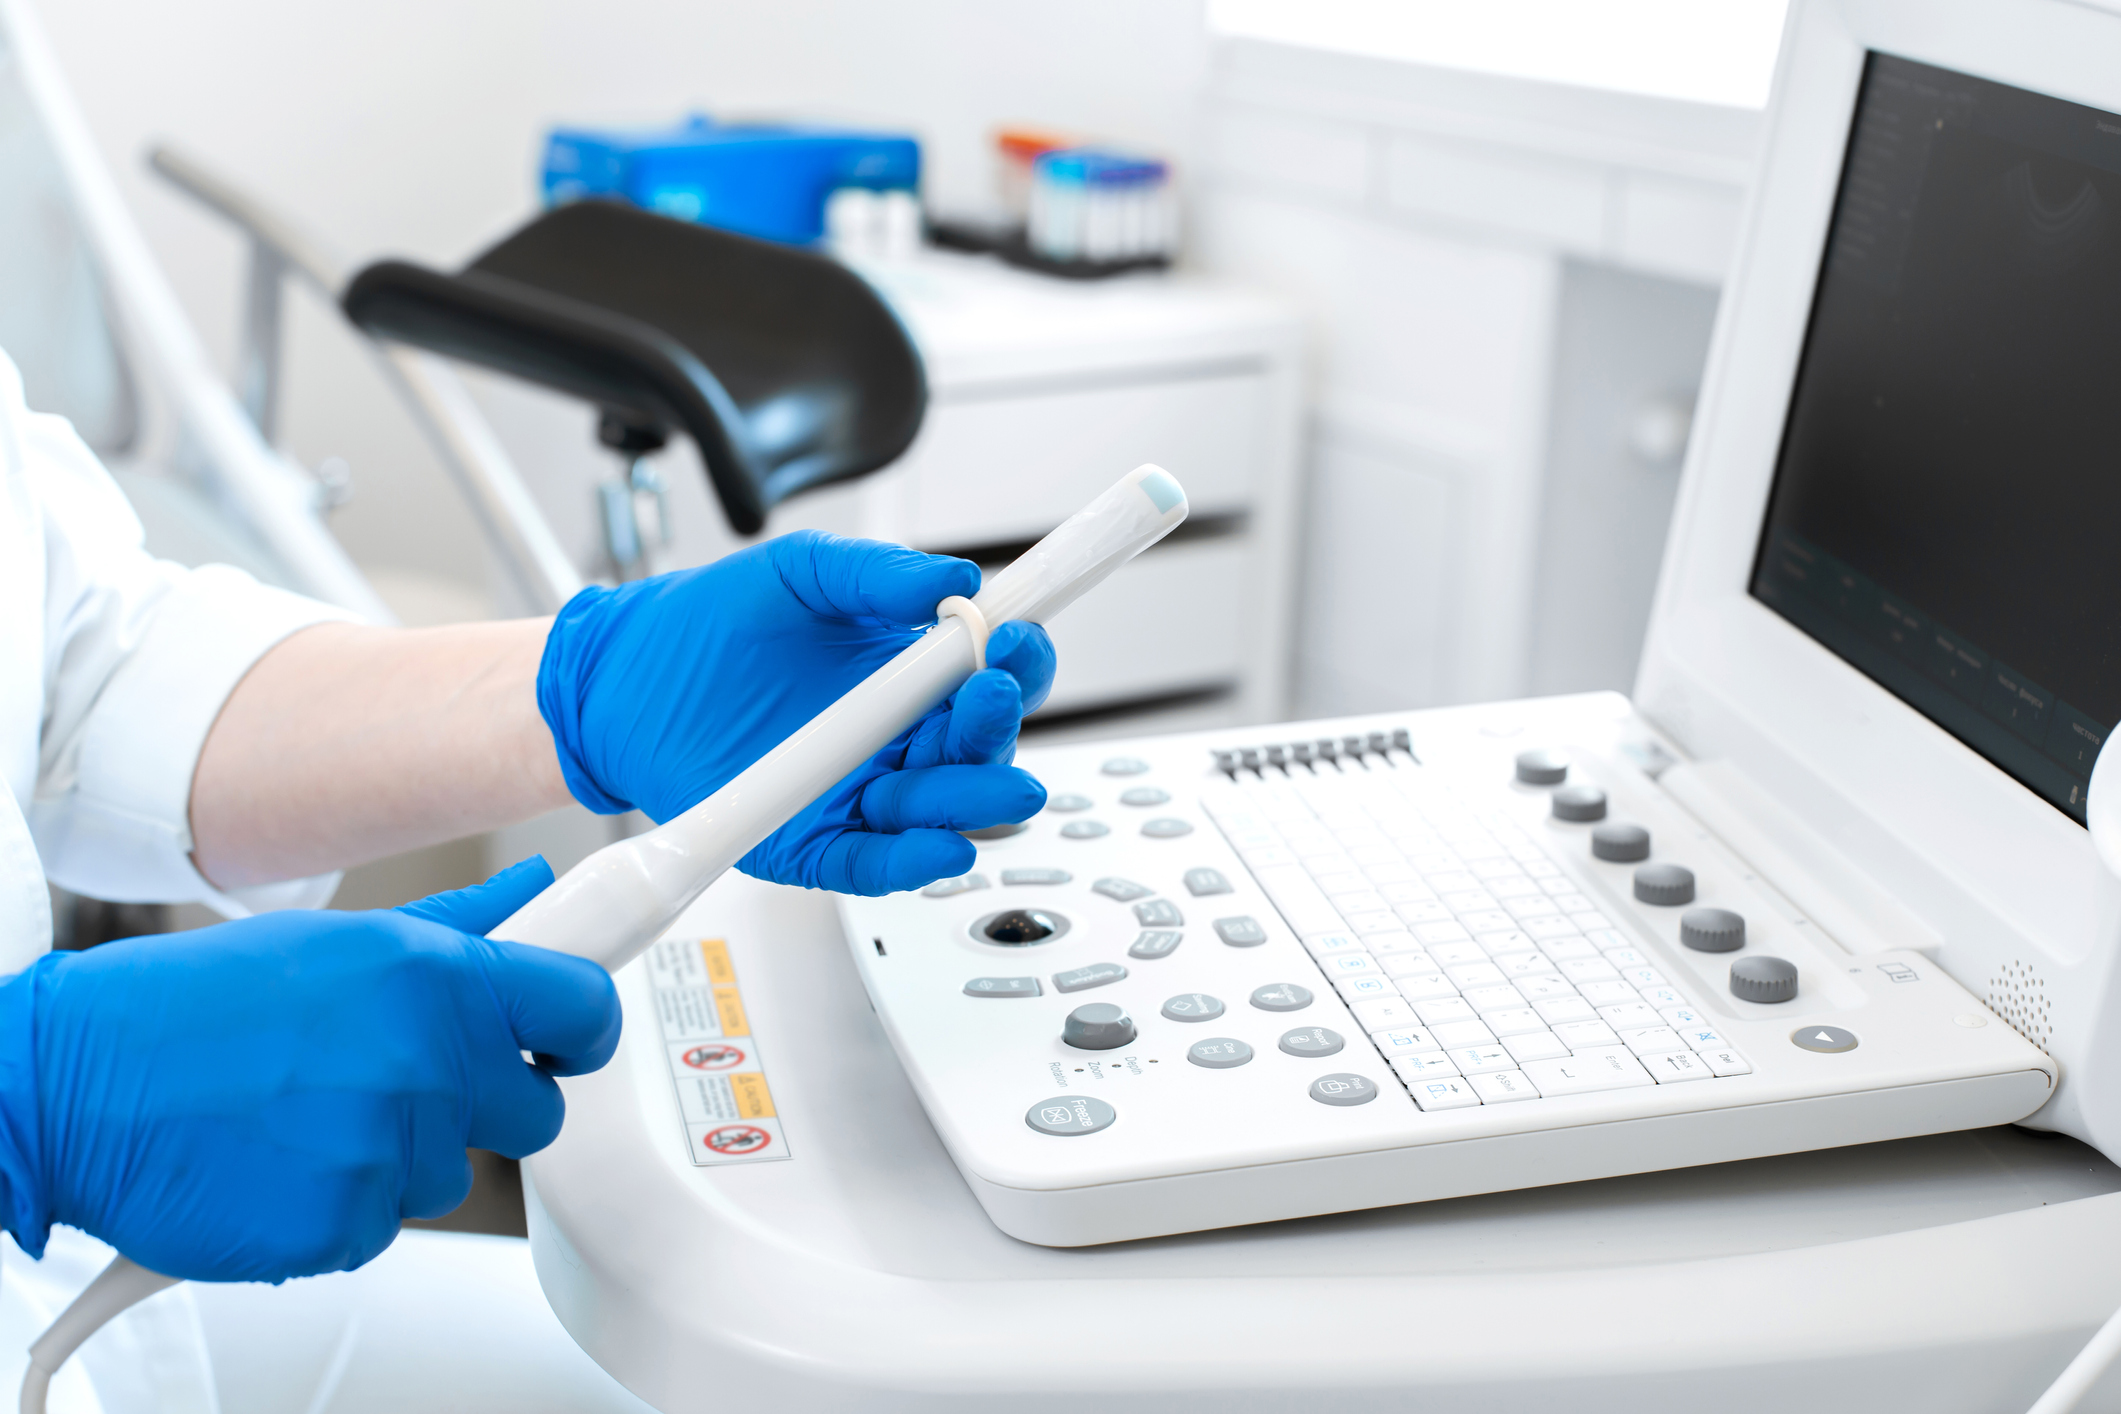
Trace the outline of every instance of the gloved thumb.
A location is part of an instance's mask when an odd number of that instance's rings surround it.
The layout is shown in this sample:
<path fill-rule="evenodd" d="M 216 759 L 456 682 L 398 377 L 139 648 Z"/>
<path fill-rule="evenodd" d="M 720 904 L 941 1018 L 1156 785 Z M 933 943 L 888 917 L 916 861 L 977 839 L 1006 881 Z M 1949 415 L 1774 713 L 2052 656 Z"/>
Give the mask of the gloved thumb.
<path fill-rule="evenodd" d="M 467 933 L 482 937 L 553 883 L 556 876 L 542 855 L 536 855 L 505 868 L 481 884 L 442 893 L 399 906 L 397 911 Z"/>

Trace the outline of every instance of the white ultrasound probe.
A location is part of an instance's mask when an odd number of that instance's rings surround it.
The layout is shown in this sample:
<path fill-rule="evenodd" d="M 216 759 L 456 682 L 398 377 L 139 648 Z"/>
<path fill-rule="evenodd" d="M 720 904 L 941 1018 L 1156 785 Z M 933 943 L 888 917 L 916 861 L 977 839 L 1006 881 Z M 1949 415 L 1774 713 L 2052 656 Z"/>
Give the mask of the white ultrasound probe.
<path fill-rule="evenodd" d="M 698 896 L 751 849 L 959 688 L 984 662 L 989 628 L 1013 619 L 1042 624 L 1183 522 L 1189 506 L 1177 480 L 1157 466 L 1147 464 L 1132 471 L 993 577 L 974 599 L 944 599 L 934 627 L 708 798 L 653 830 L 606 847 L 584 860 L 488 934 L 492 938 L 526 943 L 587 958 L 614 972 L 649 947 Z M 87 1337 L 126 1308 L 176 1282 L 119 1256 L 109 1265 L 32 1346 L 20 1397 L 20 1414 L 44 1414 L 50 1378 Z"/>

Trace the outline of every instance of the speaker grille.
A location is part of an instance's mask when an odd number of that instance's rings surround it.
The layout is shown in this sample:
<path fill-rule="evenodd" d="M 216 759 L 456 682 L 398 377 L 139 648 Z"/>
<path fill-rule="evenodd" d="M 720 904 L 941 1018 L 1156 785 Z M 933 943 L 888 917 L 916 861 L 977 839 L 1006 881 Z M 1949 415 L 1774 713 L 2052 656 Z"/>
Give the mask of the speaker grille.
<path fill-rule="evenodd" d="M 2018 959 L 2003 964 L 1989 980 L 1987 1000 L 1991 1008 L 2031 1043 L 2046 1051 L 2051 1035 L 2050 1009 L 2044 982 L 2029 963 Z"/>

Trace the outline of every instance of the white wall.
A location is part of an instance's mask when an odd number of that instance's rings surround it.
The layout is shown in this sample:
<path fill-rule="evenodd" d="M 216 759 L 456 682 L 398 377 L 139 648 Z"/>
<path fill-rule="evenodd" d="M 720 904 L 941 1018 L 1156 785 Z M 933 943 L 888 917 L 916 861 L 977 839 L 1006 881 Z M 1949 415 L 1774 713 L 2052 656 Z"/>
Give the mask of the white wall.
<path fill-rule="evenodd" d="M 533 209 L 539 141 L 553 121 L 666 121 L 687 110 L 852 119 L 912 129 L 924 140 L 930 193 L 951 207 L 979 203 L 987 194 L 986 135 L 998 121 L 1036 121 L 1187 155 L 1207 46 L 1197 0 L 1081 0 L 1061 13 L 1034 0 L 915 0 L 883 6 L 832 0 L 672 4 L 649 0 L 174 0 L 40 0 L 40 15 L 89 123 L 187 308 L 225 365 L 232 364 L 241 262 L 232 236 L 141 168 L 148 143 L 167 139 L 228 171 L 358 260 L 393 252 L 432 262 L 457 262 Z M 482 574 L 472 522 L 332 311 L 304 304 L 293 322 L 284 440 L 306 463 L 337 454 L 353 464 L 357 496 L 336 515 L 336 528 L 363 564 L 477 583 Z M 588 414 L 516 407 L 519 436 L 589 440 Z"/>

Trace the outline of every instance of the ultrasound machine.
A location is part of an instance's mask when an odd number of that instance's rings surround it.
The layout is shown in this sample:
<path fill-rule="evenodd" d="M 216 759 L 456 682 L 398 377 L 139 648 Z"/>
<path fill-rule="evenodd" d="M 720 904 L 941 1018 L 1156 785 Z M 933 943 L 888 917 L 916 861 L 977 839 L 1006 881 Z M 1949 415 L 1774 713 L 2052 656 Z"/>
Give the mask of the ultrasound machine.
<path fill-rule="evenodd" d="M 974 870 L 909 895 L 838 899 L 726 877 L 619 978 L 629 1017 L 618 1062 L 570 1082 L 567 1132 L 525 1168 L 534 1248 L 552 1304 L 586 1350 L 658 1409 L 1152 1411 L 2026 1409 L 2121 1300 L 2121 1046 L 2113 1004 L 2121 847 L 2121 754 L 2092 788 L 2121 688 L 2121 0 L 1795 0 L 1787 24 L 1758 181 L 1723 305 L 1636 690 L 1023 751 L 1051 799 L 1025 826 L 981 832 Z M 2121 1410 L 2121 1378 L 2105 1378 L 2075 1407 Z"/>

